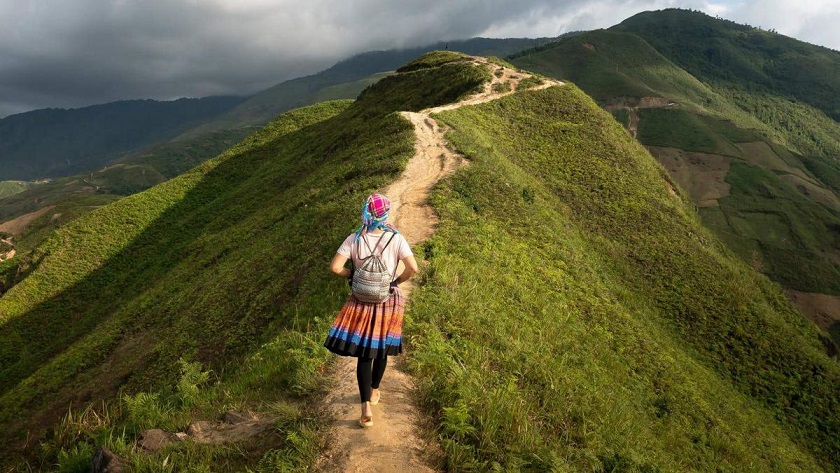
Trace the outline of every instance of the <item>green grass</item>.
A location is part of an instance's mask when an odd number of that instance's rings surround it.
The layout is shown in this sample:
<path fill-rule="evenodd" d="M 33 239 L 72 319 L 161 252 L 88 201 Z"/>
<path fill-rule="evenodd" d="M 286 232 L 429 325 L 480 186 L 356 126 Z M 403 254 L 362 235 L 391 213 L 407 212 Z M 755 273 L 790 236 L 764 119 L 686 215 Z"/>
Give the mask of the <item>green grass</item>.
<path fill-rule="evenodd" d="M 460 61 L 465 62 L 470 60 L 468 56 L 458 52 L 450 51 L 442 51 L 438 50 L 423 54 L 418 58 L 402 67 L 396 71 L 402 73 L 438 67 Z"/>
<path fill-rule="evenodd" d="M 668 193 L 662 168 L 610 118 L 573 85 L 516 95 L 483 105 L 446 112 L 436 117 L 452 128 L 449 138 L 472 162 L 436 191 L 431 201 L 442 219 L 436 235 L 422 249 L 429 264 L 411 303 L 412 368 L 420 385 L 421 402 L 439 422 L 438 431 L 449 470 L 612 471 L 814 471 L 837 468 L 840 368 L 822 352 L 818 331 L 804 322 L 777 288 L 737 260 L 700 225 L 689 206 Z"/>
<path fill-rule="evenodd" d="M 359 96 L 353 108 L 368 116 L 394 111 L 418 111 L 428 107 L 431 103 L 451 103 L 467 96 L 479 89 L 493 77 L 485 67 L 478 67 L 459 59 L 465 57 L 458 53 L 438 51 L 425 54 L 413 62 L 398 70 L 401 74 L 390 76 L 365 89 Z M 439 77 L 450 77 L 452 82 L 441 82 Z"/>
<path fill-rule="evenodd" d="M 58 461 L 74 462 L 93 453 L 80 444 L 106 441 L 124 453 L 140 429 L 155 426 L 183 430 L 188 419 L 213 419 L 232 406 L 270 413 L 279 411 L 280 423 L 270 449 L 253 458 L 248 449 L 173 450 L 157 456 L 180 455 L 174 469 L 206 468 L 221 457 L 220 470 L 242 471 L 245 466 L 260 471 L 306 467 L 319 444 L 324 420 L 305 402 L 323 387 L 322 369 L 328 354 L 319 344 L 347 292 L 346 284 L 330 275 L 325 265 L 344 236 L 355 227 L 359 202 L 397 177 L 414 151 L 413 127 L 394 112 L 405 106 L 420 109 L 442 104 L 441 100 L 465 93 L 490 76 L 483 68 L 472 74 L 463 67 L 444 67 L 391 76 L 366 91 L 358 102 L 330 102 L 286 113 L 247 140 L 187 173 L 74 220 L 56 232 L 29 255 L 25 276 L 0 299 L 0 427 L 9 439 L 0 446 L 0 456 L 8 462 L 25 461 L 35 469 L 49 469 Z M 66 422 L 50 437 L 40 428 L 53 425 L 73 401 L 74 407 L 85 401 L 105 400 L 111 422 L 82 429 Z M 201 370 L 212 372 L 210 385 L 201 387 L 201 402 L 183 405 L 177 391 L 181 359 L 201 363 Z M 154 470 L 139 454 L 129 457 L 140 471 Z M 439 94 L 417 95 L 416 85 L 438 90 Z M 131 412 L 144 405 L 140 419 Z M 8 455 L 23 452 L 17 461 Z"/>
<path fill-rule="evenodd" d="M 764 272 L 784 286 L 803 291 L 840 295 L 840 268 L 821 252 L 836 249 L 840 220 L 836 214 L 806 197 L 782 181 L 777 174 L 764 168 L 737 161 L 733 161 L 726 181 L 731 185 L 730 194 L 718 202 L 724 219 L 704 219 L 708 226 L 732 246 L 733 250 L 747 261 L 759 258 L 762 263 Z"/>
<path fill-rule="evenodd" d="M 0 181 L 0 199 L 1 199 L 17 194 L 26 190 L 31 186 L 26 181 Z"/>
<path fill-rule="evenodd" d="M 639 140 L 647 145 L 673 147 L 685 150 L 740 157 L 741 153 L 738 148 L 734 146 L 733 142 L 754 141 L 758 138 L 746 131 L 740 130 L 720 120 L 713 117 L 698 115 L 682 109 L 660 108 L 644 108 L 639 110 L 640 117 L 638 135 Z"/>
<path fill-rule="evenodd" d="M 840 51 L 810 44 L 773 32 L 714 18 L 700 12 L 677 9 L 667 9 L 659 11 L 639 13 L 610 30 L 635 33 L 645 39 L 661 53 L 696 77 L 707 82 L 728 83 L 744 91 L 771 92 L 777 96 L 790 97 L 819 109 L 835 120 L 840 118 L 840 78 L 836 73 L 840 64 Z"/>

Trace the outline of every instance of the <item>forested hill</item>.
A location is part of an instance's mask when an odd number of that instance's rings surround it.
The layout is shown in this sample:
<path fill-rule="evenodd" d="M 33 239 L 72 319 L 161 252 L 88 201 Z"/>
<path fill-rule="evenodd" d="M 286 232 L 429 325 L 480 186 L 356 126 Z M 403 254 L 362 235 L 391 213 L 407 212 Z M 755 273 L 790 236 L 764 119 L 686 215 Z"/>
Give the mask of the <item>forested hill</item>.
<path fill-rule="evenodd" d="M 64 176 L 75 173 L 94 170 L 124 154 L 176 136 L 191 127 L 228 111 L 243 100 L 238 97 L 209 97 L 200 99 L 183 99 L 167 102 L 148 100 L 123 101 L 75 109 L 45 109 L 13 115 L 0 120 L 0 180 L 31 180 L 39 178 Z"/>
<path fill-rule="evenodd" d="M 666 57 L 701 80 L 721 83 L 750 92 L 766 92 L 793 97 L 822 111 L 835 120 L 840 120 L 840 52 L 800 41 L 777 33 L 683 9 L 669 9 L 661 11 L 640 13 L 615 26 L 612 30 L 634 33 L 647 41 Z"/>

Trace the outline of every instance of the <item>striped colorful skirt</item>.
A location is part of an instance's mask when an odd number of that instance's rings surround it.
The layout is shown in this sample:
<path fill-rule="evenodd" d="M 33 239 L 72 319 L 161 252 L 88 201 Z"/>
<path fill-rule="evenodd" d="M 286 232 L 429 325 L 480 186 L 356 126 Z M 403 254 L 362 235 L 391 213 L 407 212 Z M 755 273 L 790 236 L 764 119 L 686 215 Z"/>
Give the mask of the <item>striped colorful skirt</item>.
<path fill-rule="evenodd" d="M 397 289 L 384 302 L 376 304 L 369 304 L 360 302 L 351 294 L 338 314 L 326 340 L 324 346 L 332 352 L 339 355 L 367 358 L 384 358 L 389 355 L 399 355 L 402 351 L 402 329 L 404 310 L 404 302 L 399 290 Z"/>

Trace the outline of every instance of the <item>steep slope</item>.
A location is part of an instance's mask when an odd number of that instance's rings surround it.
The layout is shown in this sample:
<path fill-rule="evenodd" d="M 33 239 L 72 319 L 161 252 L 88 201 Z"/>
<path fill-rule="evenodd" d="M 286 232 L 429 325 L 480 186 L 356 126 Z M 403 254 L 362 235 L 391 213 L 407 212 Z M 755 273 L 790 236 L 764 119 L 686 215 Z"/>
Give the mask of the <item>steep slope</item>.
<path fill-rule="evenodd" d="M 610 30 L 589 32 L 516 55 L 511 61 L 555 77 L 574 81 L 609 110 L 657 157 L 673 178 L 698 207 L 703 222 L 747 262 L 792 290 L 800 291 L 799 300 L 840 293 L 840 267 L 838 263 L 837 227 L 840 222 L 840 196 L 830 182 L 835 182 L 834 160 L 827 154 L 803 155 L 796 150 L 827 151 L 840 144 L 840 125 L 815 108 L 757 84 L 750 89 L 745 76 L 738 87 L 707 76 L 696 78 L 674 63 L 678 57 L 666 58 L 623 24 Z M 657 20 L 673 29 L 671 15 L 698 17 L 715 25 L 714 31 L 725 33 L 732 23 L 689 12 L 669 11 L 644 14 L 652 30 Z M 808 316 L 831 333 L 832 319 L 840 324 L 840 312 L 823 310 L 824 305 L 802 304 Z M 710 31 L 687 20 L 670 49 L 686 40 L 686 49 L 697 48 L 696 36 L 708 35 Z M 750 30 L 749 37 L 777 37 L 771 33 Z M 792 39 L 782 38 L 775 41 L 800 45 Z M 745 55 L 753 54 L 753 49 L 741 44 Z"/>
<path fill-rule="evenodd" d="M 432 198 L 441 222 L 436 235 L 422 249 L 429 263 L 419 290 L 413 294 L 414 371 L 421 382 L 422 400 L 440 420 L 439 432 L 450 469 L 507 470 L 635 471 L 734 470 L 814 471 L 837 468 L 840 380 L 840 367 L 825 355 L 816 329 L 803 322 L 778 289 L 735 258 L 701 227 L 690 206 L 669 190 L 667 174 L 646 151 L 580 91 L 570 85 L 516 95 L 486 104 L 442 113 L 434 118 L 452 128 L 449 140 L 472 161 Z"/>
<path fill-rule="evenodd" d="M 184 175 L 86 215 L 60 229 L 27 259 L 26 276 L 0 298 L 0 428 L 5 440 L 0 446 L 0 459 L 22 447 L 37 469 L 92 457 L 93 442 L 102 442 L 122 454 L 132 454 L 137 466 L 152 461 L 132 448 L 135 437 L 144 428 L 183 429 L 193 414 L 215 417 L 230 404 L 259 410 L 277 421 L 269 439 L 257 438 L 247 450 L 200 450 L 170 463 L 171 468 L 188 470 L 212 462 L 240 472 L 243 464 L 303 464 L 310 461 L 319 419 L 308 414 L 304 404 L 322 383 L 319 371 L 326 357 L 318 347 L 324 325 L 343 302 L 346 284 L 332 279 L 323 268 L 339 241 L 354 227 L 359 203 L 367 194 L 393 180 L 413 153 L 412 126 L 393 112 L 420 109 L 457 100 L 491 78 L 487 71 L 458 61 L 432 70 L 392 76 L 367 89 L 354 104 L 329 103 L 285 114 L 240 145 Z M 113 398 L 119 388 L 129 394 L 151 387 L 156 391 L 99 408 L 101 416 L 114 419 L 115 424 L 78 426 L 73 416 L 46 440 L 42 435 L 53 428 L 70 405 Z M 202 403 L 193 401 L 194 378 L 183 377 L 175 390 L 165 388 L 177 382 L 181 368 L 178 360 L 197 361 L 214 370 L 214 386 L 203 385 Z M 159 466 L 167 452 L 153 460 Z"/>
<path fill-rule="evenodd" d="M 0 119 L 0 180 L 29 180 L 46 177 L 56 177 L 96 169 L 124 154 L 176 136 L 197 124 L 227 112 L 243 99 L 236 97 L 211 97 L 200 99 L 184 99 L 168 102 L 145 100 L 126 101 L 69 110 L 47 109 L 19 114 Z"/>

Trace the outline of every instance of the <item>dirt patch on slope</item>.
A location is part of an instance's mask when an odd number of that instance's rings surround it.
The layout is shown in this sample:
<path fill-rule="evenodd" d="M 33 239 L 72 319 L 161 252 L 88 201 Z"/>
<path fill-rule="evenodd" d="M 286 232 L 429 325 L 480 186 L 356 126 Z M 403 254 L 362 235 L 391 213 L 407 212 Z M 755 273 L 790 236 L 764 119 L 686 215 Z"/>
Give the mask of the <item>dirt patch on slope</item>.
<path fill-rule="evenodd" d="M 325 400 L 326 407 L 335 417 L 327 451 L 316 461 L 315 470 L 331 472 L 432 472 L 430 458 L 438 453 L 438 447 L 427 442 L 420 433 L 419 423 L 421 416 L 412 398 L 414 388 L 411 377 L 401 369 L 399 358 L 392 358 L 381 385 L 382 401 L 373 407 L 374 427 L 364 429 L 359 428 L 360 405 L 355 374 L 356 359 L 342 356 L 332 367 L 333 388 Z M 492 68 L 493 79 L 478 93 L 459 102 L 416 112 L 402 112 L 402 116 L 415 127 L 415 153 L 400 178 L 384 191 L 392 203 L 392 220 L 413 247 L 433 235 L 438 218 L 428 203 L 428 196 L 436 183 L 467 163 L 465 159 L 453 150 L 444 137 L 447 129 L 436 122 L 430 114 L 491 101 L 517 92 L 519 81 L 532 75 L 489 63 L 483 58 L 473 57 L 473 63 Z M 543 83 L 529 90 L 540 89 L 563 84 L 557 81 L 545 79 Z M 411 284 L 404 284 L 401 289 L 407 300 L 411 291 Z M 507 82 L 510 87 L 498 87 Z"/>
<path fill-rule="evenodd" d="M 730 158 L 724 156 L 705 153 L 688 152 L 675 148 L 648 146 L 647 148 L 654 157 L 663 165 L 670 175 L 682 188 L 688 192 L 694 202 L 700 207 L 712 207 L 717 205 L 718 200 L 728 195 L 730 191 L 730 185 L 724 181 L 730 169 Z"/>
<path fill-rule="evenodd" d="M 0 233 L 7 233 L 13 235 L 18 235 L 24 232 L 27 227 L 35 220 L 43 215 L 53 208 L 55 206 L 49 206 L 38 210 L 18 217 L 0 224 Z"/>
<path fill-rule="evenodd" d="M 823 330 L 827 330 L 834 325 L 840 322 L 840 296 L 834 296 L 817 293 L 809 293 L 787 289 L 785 292 L 797 308 L 810 320 Z"/>

